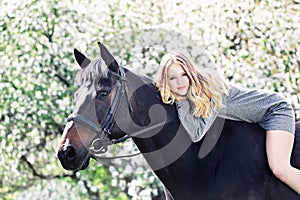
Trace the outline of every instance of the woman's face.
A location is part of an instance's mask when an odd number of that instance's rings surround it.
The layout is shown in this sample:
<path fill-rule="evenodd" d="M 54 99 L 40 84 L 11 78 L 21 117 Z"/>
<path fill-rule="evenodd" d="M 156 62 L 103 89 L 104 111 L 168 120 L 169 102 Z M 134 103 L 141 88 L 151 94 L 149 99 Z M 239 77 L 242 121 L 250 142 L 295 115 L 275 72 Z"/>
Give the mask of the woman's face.
<path fill-rule="evenodd" d="M 186 96 L 189 88 L 190 82 L 189 84 L 189 79 L 186 73 L 182 67 L 181 66 L 181 65 L 175 63 L 170 66 L 169 67 L 167 71 L 167 81 L 169 85 L 171 92 L 178 96 Z"/>

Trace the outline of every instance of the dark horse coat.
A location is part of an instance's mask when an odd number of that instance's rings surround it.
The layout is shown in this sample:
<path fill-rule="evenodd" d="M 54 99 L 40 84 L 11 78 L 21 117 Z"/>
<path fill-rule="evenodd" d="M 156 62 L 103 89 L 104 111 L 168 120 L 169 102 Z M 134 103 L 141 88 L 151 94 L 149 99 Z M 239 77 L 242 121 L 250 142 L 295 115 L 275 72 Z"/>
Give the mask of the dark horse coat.
<path fill-rule="evenodd" d="M 204 138 L 199 143 L 192 143 L 187 133 L 180 123 L 175 105 L 167 105 L 162 103 L 157 90 L 150 80 L 144 77 L 125 70 L 130 99 L 133 110 L 130 114 L 125 104 L 121 106 L 120 113 L 116 119 L 116 124 L 111 132 L 110 139 L 119 138 L 128 133 L 133 133 L 149 125 L 154 124 L 167 120 L 161 129 L 133 138 L 135 143 L 155 173 L 167 189 L 173 198 L 177 200 L 294 200 L 300 199 L 299 195 L 274 176 L 268 165 L 265 146 L 265 131 L 256 124 L 227 120 L 217 119 Z M 110 107 L 110 99 L 100 96 L 115 96 L 109 94 L 117 85 L 116 81 L 109 72 L 120 73 L 120 67 L 105 47 L 100 43 L 101 56 L 105 63 L 100 60 L 92 62 L 79 52 L 75 50 L 75 56 L 78 63 L 85 68 L 85 74 L 89 77 L 83 77 L 82 89 L 76 93 L 93 102 L 78 101 L 74 107 L 83 108 L 84 104 L 89 107 L 95 104 L 97 120 L 100 124 L 104 121 L 106 109 Z M 64 131 L 59 147 L 58 156 L 64 168 L 72 170 L 83 169 L 88 166 L 89 153 L 85 145 L 94 140 L 87 134 L 79 135 L 73 122 L 69 122 Z M 297 122 L 295 142 L 292 158 L 292 163 L 295 167 L 300 168 L 300 124 Z M 88 120 L 89 111 L 80 113 L 80 109 L 75 109 L 73 114 L 79 114 Z M 94 83 L 98 86 L 84 88 L 86 80 Z M 100 95 L 96 101 L 92 95 L 87 96 L 86 92 L 79 93 L 82 91 L 89 91 L 91 95 L 96 93 Z M 105 88 L 105 92 L 101 91 L 91 91 L 99 88 Z M 92 79 L 97 76 L 97 83 Z"/>
<path fill-rule="evenodd" d="M 155 152 L 172 142 L 176 136 L 182 134 L 180 137 L 181 143 L 176 142 L 169 151 L 161 151 L 160 155 L 156 154 L 150 155 L 146 153 L 144 156 L 159 178 L 172 195 L 174 199 L 185 200 L 196 200 L 200 199 L 207 200 L 217 200 L 221 199 L 226 200 L 244 200 L 248 199 L 259 200 L 279 200 L 286 199 L 293 200 L 300 199 L 300 196 L 274 176 L 268 165 L 265 144 L 265 131 L 257 124 L 229 120 L 217 119 L 205 137 L 199 143 L 189 143 L 190 139 L 178 120 L 176 108 L 173 106 L 168 106 L 164 105 L 169 118 L 173 119 L 156 135 L 148 139 L 134 139 L 141 152 Z M 296 123 L 296 135 L 291 164 L 300 169 L 300 123 Z M 173 154 L 177 154 L 176 149 L 184 149 L 184 145 L 189 146 L 184 153 L 177 159 L 173 159 L 166 167 L 159 169 L 157 162 L 161 163 Z M 200 156 L 203 145 L 207 145 L 202 141 L 214 141 L 217 137 L 217 142 L 206 156 Z M 150 103 L 149 97 L 151 92 L 145 87 L 136 92 L 141 94 L 137 95 L 141 100 L 143 95 L 148 97 L 146 101 Z M 175 145 L 183 145 L 182 147 Z"/>

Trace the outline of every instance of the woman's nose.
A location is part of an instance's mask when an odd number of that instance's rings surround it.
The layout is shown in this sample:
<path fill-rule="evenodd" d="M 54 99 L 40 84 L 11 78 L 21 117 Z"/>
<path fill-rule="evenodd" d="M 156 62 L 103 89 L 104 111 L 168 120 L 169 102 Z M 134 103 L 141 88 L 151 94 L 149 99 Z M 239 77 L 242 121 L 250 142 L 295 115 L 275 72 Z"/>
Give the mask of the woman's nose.
<path fill-rule="evenodd" d="M 183 77 L 178 77 L 177 80 L 177 84 L 181 84 L 185 82 L 184 81 Z"/>

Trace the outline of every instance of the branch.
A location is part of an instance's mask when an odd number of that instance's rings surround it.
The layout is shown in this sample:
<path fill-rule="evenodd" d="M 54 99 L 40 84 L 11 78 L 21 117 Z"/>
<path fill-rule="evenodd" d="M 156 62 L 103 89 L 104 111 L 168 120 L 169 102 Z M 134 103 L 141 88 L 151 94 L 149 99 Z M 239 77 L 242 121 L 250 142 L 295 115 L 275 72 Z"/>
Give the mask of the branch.
<path fill-rule="evenodd" d="M 58 74 L 56 73 L 54 76 L 56 77 L 68 87 L 70 87 L 70 83 L 65 79 Z"/>
<path fill-rule="evenodd" d="M 89 195 L 90 199 L 96 199 L 94 200 L 100 199 L 99 194 L 98 188 L 94 193 L 88 184 L 89 183 L 85 180 L 82 180 L 84 184 L 85 188 L 86 188 Z"/>
<path fill-rule="evenodd" d="M 41 173 L 37 172 L 32 163 L 29 162 L 26 156 L 23 155 L 19 158 L 24 162 L 25 162 L 32 172 L 33 176 L 35 176 L 39 178 L 39 179 L 43 179 L 47 180 L 52 179 L 58 179 L 67 177 L 71 177 L 72 179 L 76 179 L 75 170 L 72 174 L 68 174 L 64 173 L 61 175 L 45 175 Z"/>
<path fill-rule="evenodd" d="M 56 77 L 68 87 L 70 87 L 70 84 L 67 80 L 57 73 L 54 75 Z M 57 71 L 58 70 L 58 66 L 56 65 L 54 65 L 55 70 Z"/>

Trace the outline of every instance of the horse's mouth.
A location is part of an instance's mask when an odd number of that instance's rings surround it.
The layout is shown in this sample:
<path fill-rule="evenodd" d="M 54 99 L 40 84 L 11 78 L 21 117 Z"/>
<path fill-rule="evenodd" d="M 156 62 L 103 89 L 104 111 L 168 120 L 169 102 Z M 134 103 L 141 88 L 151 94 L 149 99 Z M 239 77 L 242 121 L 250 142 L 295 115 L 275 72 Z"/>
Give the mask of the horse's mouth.
<path fill-rule="evenodd" d="M 89 160 L 91 159 L 87 159 L 82 165 L 80 169 L 81 170 L 85 170 L 89 165 Z"/>
<path fill-rule="evenodd" d="M 84 170 L 89 166 L 89 161 L 91 157 L 90 153 L 88 153 L 81 162 L 75 159 L 71 160 L 60 160 L 63 168 L 67 170 L 73 171 Z"/>
<path fill-rule="evenodd" d="M 89 162 L 91 157 L 91 155 L 89 152 L 84 159 L 79 169 L 80 170 L 84 170 L 89 166 Z"/>

